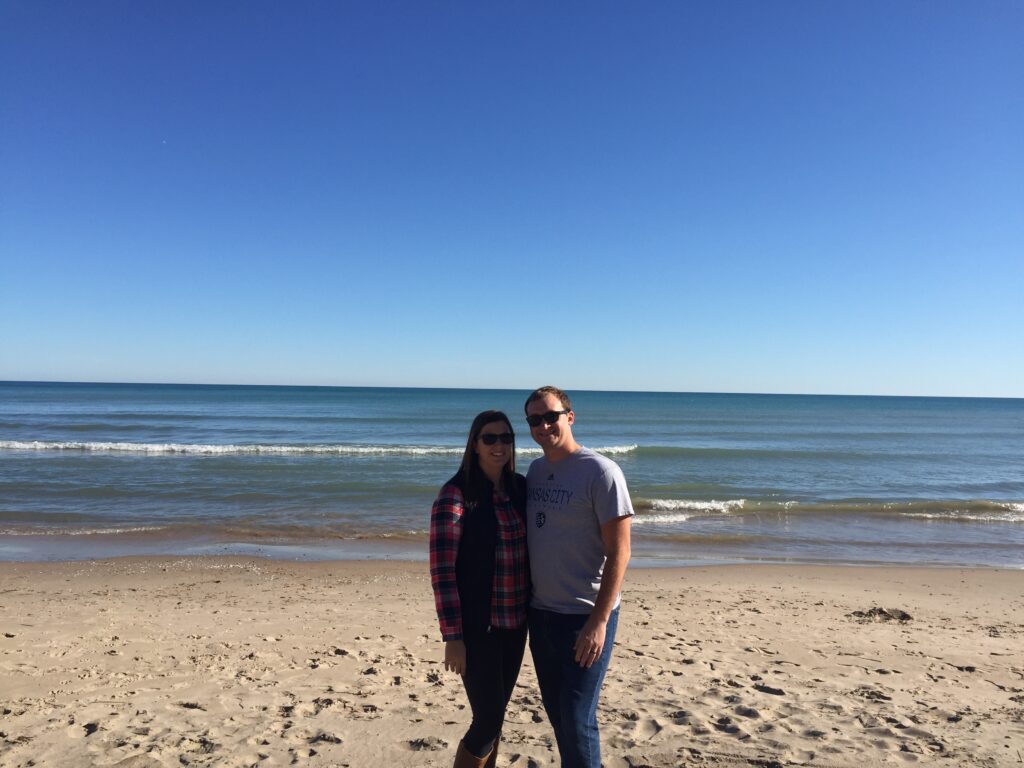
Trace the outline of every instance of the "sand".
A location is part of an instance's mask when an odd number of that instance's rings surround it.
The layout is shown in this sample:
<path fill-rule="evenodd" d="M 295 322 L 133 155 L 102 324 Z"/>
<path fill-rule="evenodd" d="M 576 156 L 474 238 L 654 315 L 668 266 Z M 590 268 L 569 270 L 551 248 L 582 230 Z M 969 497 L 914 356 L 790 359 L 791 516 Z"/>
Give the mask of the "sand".
<path fill-rule="evenodd" d="M 425 564 L 388 562 L 295 563 L 229 558 L 170 558 L 46 564 L 0 564 L 0 766 L 448 766 L 469 717 L 459 678 L 441 670 L 442 653 Z M 725 566 L 666 570 L 633 568 L 628 574 L 618 641 L 600 709 L 605 766 L 616 768 L 684 766 L 1015 766 L 1024 760 L 1024 571 L 786 566 Z M 528 654 L 509 712 L 498 766 L 552 766 L 558 763 Z"/>

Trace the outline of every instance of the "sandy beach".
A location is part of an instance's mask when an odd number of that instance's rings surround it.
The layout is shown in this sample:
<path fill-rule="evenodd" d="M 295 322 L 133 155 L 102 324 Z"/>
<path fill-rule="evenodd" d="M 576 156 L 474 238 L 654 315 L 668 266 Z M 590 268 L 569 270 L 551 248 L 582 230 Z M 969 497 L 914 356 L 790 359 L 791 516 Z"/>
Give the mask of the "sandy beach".
<path fill-rule="evenodd" d="M 385 562 L 296 563 L 233 558 L 165 558 L 85 562 L 0 564 L 0 763 L 4 766 L 448 766 L 469 717 L 459 679 L 445 672 L 425 564 Z M 802 566 L 726 566 L 680 569 L 632 569 L 627 578 L 619 636 L 600 711 L 605 765 L 614 768 L 686 766 L 1013 766 L 1024 762 L 1024 572 L 1008 570 L 853 568 Z M 558 765 L 528 654 L 509 712 L 498 766 Z"/>

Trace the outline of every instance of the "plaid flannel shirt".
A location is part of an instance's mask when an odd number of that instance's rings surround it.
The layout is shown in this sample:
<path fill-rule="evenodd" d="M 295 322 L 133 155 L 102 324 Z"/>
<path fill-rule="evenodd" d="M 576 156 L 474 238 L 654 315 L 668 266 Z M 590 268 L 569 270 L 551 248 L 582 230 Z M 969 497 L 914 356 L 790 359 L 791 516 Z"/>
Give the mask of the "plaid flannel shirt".
<path fill-rule="evenodd" d="M 518 628 L 525 622 L 529 591 L 529 575 L 525 523 L 507 495 L 494 491 L 493 502 L 498 531 L 491 601 L 490 624 L 496 628 Z M 462 615 L 456 577 L 456 561 L 458 554 L 464 508 L 462 490 L 453 483 L 448 483 L 441 490 L 432 507 L 430 531 L 430 572 L 442 637 L 446 641 L 463 639 Z"/>

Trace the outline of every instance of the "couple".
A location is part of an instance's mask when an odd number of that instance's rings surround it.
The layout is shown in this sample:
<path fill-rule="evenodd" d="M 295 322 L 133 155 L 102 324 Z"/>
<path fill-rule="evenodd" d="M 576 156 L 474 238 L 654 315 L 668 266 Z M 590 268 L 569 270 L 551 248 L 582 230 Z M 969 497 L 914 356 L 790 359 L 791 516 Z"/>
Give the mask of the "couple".
<path fill-rule="evenodd" d="M 506 708 L 516 682 L 529 630 L 530 647 L 544 706 L 554 731 L 563 768 L 600 768 L 600 746 L 596 712 L 600 689 L 611 655 L 618 619 L 619 592 L 630 555 L 630 521 L 633 511 L 622 472 L 614 462 L 578 444 L 571 433 L 575 417 L 567 394 L 554 386 L 532 391 L 524 406 L 532 437 L 545 454 L 531 464 L 526 478 L 515 473 L 515 434 L 505 413 L 486 410 L 474 419 L 459 472 L 443 486 L 432 509 L 430 533 L 430 565 L 433 589 L 445 648 L 445 669 L 461 674 L 472 711 L 472 722 L 457 750 L 455 768 L 494 767 Z"/>

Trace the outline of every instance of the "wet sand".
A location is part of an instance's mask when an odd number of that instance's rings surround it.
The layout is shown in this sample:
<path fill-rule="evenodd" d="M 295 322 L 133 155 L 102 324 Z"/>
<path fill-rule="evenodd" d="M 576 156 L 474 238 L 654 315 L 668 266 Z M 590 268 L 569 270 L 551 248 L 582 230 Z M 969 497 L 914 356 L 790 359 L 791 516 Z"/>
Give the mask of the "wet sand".
<path fill-rule="evenodd" d="M 0 565 L 0 766 L 448 766 L 470 716 L 459 681 L 440 666 L 442 652 L 425 563 L 378 562 L 295 563 L 254 559 L 194 557 Z M 604 763 L 610 768 L 689 766 L 1014 766 L 1024 761 L 1024 571 L 908 568 L 860 568 L 764 565 L 631 570 L 627 578 L 618 640 L 600 709 Z M 509 710 L 498 766 L 551 766 L 559 764 L 528 656 Z"/>

